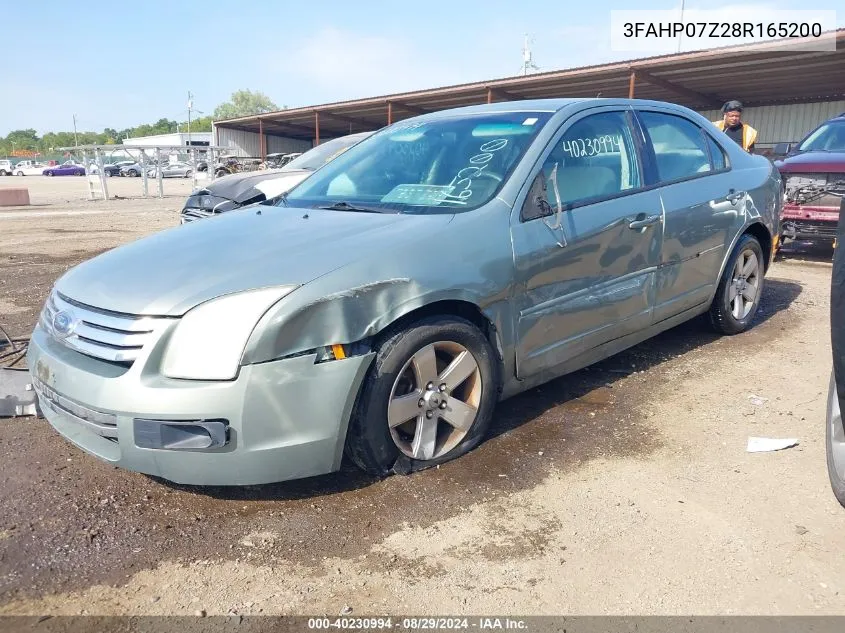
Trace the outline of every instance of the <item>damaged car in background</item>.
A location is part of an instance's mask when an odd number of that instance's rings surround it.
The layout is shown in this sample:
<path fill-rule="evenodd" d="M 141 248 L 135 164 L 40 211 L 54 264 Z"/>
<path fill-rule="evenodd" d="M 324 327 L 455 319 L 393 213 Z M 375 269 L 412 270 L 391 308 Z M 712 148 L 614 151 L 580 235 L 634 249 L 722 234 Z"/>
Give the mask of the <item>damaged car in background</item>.
<path fill-rule="evenodd" d="M 410 472 L 444 463 L 477 447 L 488 433 L 497 402 L 614 354 L 701 314 L 717 332 L 732 335 L 750 328 L 760 303 L 782 201 L 780 174 L 766 158 L 748 154 L 693 110 L 657 101 L 617 99 L 550 99 L 488 104 L 426 114 L 391 125 L 348 149 L 272 205 L 255 205 L 164 231 L 113 249 L 67 271 L 53 286 L 30 341 L 27 362 L 44 416 L 59 433 L 85 451 L 116 466 L 190 485 L 239 485 L 281 481 L 338 471 L 343 455 L 374 476 Z"/>
<path fill-rule="evenodd" d="M 372 131 L 344 136 L 328 141 L 288 161 L 279 169 L 271 168 L 224 176 L 193 192 L 188 198 L 181 212 L 180 223 L 184 224 L 198 219 L 210 217 L 245 206 L 261 202 L 283 194 L 308 177 L 315 171 L 350 147 L 371 135 Z M 277 158 L 288 157 L 292 155 L 275 154 Z"/>
<path fill-rule="evenodd" d="M 782 215 L 782 239 L 831 244 L 835 242 L 840 211 L 845 195 L 845 113 L 823 123 L 793 147 L 788 144 L 779 144 L 774 151 L 777 155 L 787 155 L 774 163 L 783 175 L 785 202 Z"/>

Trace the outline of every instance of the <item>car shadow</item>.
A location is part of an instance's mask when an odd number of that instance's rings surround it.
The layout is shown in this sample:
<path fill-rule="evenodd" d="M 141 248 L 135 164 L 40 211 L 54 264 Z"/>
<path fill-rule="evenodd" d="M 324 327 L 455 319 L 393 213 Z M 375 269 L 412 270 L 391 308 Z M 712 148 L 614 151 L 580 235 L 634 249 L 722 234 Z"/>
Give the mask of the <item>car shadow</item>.
<path fill-rule="evenodd" d="M 776 261 L 792 260 L 826 263 L 832 263 L 834 252 L 832 243 L 822 243 L 799 241 L 789 241 L 781 247 L 777 254 Z"/>
<path fill-rule="evenodd" d="M 602 388 L 610 387 L 633 373 L 651 370 L 693 350 L 704 347 L 723 337 L 711 330 L 705 315 L 677 326 L 640 344 L 586 368 L 556 379 L 500 403 L 496 410 L 491 428 L 483 445 L 535 419 L 551 409 L 592 395 L 591 405 L 601 404 L 593 394 Z M 330 474 L 275 484 L 237 487 L 203 487 L 179 485 L 157 478 L 151 478 L 171 488 L 203 495 L 222 500 L 267 501 L 295 500 L 342 493 L 366 487 L 381 479 L 364 474 L 345 458 L 340 471 Z M 751 329 L 740 336 L 755 337 L 755 329 L 789 307 L 802 291 L 801 285 L 790 281 L 768 278 L 765 284 L 761 304 Z"/>

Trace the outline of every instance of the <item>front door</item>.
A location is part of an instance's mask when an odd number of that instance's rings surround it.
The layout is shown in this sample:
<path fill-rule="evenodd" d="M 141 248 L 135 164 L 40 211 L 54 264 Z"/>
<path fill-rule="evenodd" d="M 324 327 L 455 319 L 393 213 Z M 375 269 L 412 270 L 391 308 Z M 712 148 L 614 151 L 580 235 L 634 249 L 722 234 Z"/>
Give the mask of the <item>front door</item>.
<path fill-rule="evenodd" d="M 652 320 L 654 278 L 661 252 L 663 218 L 658 191 L 643 189 L 641 146 L 632 132 L 632 116 L 629 109 L 595 108 L 567 120 L 539 163 L 524 205 L 514 210 L 511 226 L 516 279 L 517 357 L 517 377 L 524 378 L 554 367 L 601 344 L 649 326 Z"/>

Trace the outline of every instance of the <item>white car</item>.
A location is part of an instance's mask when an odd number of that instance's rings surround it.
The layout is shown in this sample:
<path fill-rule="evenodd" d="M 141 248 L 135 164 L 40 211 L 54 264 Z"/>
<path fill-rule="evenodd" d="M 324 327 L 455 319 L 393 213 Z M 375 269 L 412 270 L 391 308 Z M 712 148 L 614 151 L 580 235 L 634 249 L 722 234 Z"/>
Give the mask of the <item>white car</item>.
<path fill-rule="evenodd" d="M 10 160 L 0 160 L 0 176 L 9 176 L 13 174 L 13 166 Z"/>
<path fill-rule="evenodd" d="M 16 176 L 40 176 L 48 166 L 39 162 L 25 161 L 21 161 L 14 166 L 13 173 Z"/>

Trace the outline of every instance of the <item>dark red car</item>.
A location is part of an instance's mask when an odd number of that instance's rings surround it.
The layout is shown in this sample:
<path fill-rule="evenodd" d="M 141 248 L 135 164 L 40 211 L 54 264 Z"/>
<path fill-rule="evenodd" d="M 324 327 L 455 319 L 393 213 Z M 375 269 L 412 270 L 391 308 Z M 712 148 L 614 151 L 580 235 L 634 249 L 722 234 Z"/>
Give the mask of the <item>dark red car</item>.
<path fill-rule="evenodd" d="M 783 176 L 785 198 L 781 222 L 781 240 L 787 239 L 834 243 L 836 236 L 840 209 L 845 191 L 845 112 L 819 125 L 797 144 L 779 144 L 773 149 L 776 155 L 786 155 L 774 163 Z"/>

